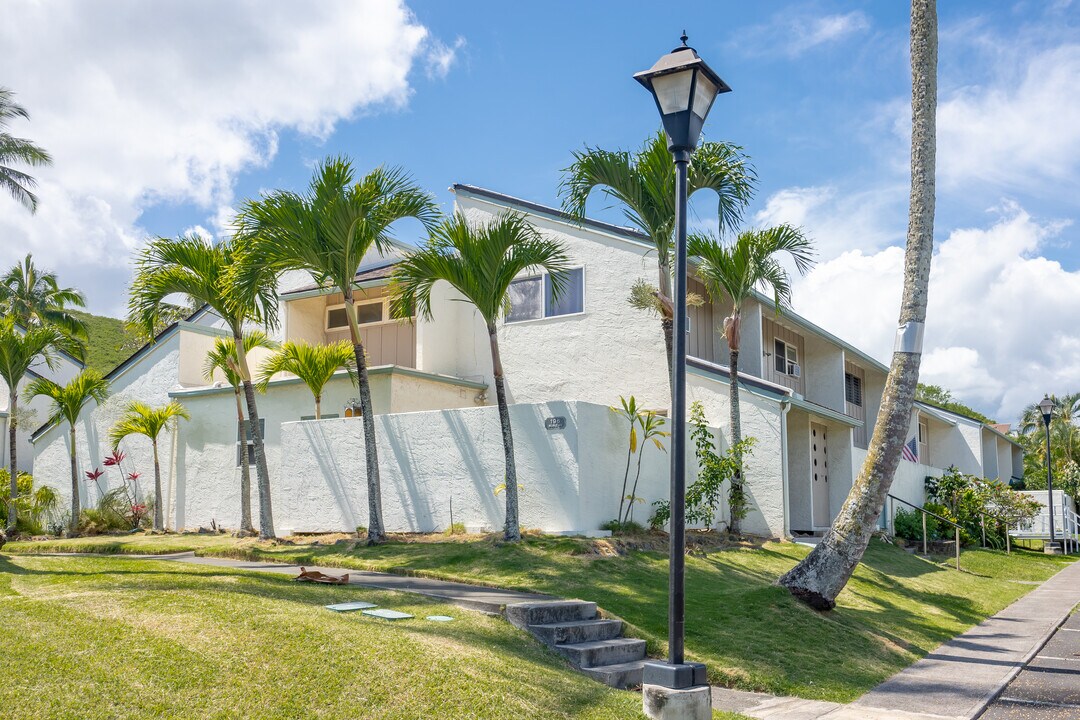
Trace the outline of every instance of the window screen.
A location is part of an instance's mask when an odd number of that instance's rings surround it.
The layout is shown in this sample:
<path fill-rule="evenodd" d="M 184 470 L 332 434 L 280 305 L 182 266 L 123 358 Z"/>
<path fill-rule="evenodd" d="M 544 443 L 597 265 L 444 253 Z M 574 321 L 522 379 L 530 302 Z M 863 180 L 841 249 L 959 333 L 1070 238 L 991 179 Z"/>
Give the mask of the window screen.
<path fill-rule="evenodd" d="M 511 308 L 506 318 L 507 323 L 541 318 L 543 309 L 542 300 L 543 281 L 541 277 L 533 277 L 513 281 L 509 287 L 508 292 Z"/>
<path fill-rule="evenodd" d="M 358 324 L 367 324 L 379 322 L 383 321 L 383 302 L 374 303 L 360 304 L 356 305 Z"/>
<path fill-rule="evenodd" d="M 571 314 L 583 312 L 584 287 L 583 268 L 576 268 L 566 272 L 563 288 L 557 300 L 553 296 L 553 287 L 550 275 L 544 275 L 545 307 L 545 317 Z"/>
<path fill-rule="evenodd" d="M 847 402 L 860 407 L 863 405 L 862 390 L 862 379 L 849 373 L 845 375 L 845 394 Z"/>

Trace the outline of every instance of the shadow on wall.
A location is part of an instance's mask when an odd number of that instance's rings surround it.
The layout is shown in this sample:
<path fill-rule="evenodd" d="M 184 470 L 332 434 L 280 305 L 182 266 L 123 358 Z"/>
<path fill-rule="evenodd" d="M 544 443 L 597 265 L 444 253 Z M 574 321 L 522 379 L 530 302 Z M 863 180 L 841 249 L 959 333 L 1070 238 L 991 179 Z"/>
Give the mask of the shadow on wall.
<path fill-rule="evenodd" d="M 334 449 L 328 441 L 320 422 L 301 422 L 299 424 L 311 447 L 323 479 L 343 517 L 346 527 L 350 529 L 359 525 L 356 510 L 353 506 L 349 488 L 355 482 L 360 482 L 366 490 L 366 476 L 355 480 L 345 477 L 338 462 Z M 363 453 L 363 444 L 362 423 L 354 423 L 360 432 L 355 434 L 356 451 Z M 256 469 L 252 468 L 253 482 Z"/>

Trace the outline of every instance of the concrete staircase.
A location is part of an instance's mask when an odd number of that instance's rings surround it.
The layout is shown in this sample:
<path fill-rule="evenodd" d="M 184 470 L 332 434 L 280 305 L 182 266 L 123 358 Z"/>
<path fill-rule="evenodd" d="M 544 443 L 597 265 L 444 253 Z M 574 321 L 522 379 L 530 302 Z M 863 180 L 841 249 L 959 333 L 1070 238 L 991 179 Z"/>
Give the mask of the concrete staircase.
<path fill-rule="evenodd" d="M 572 665 L 585 674 L 609 686 L 622 689 L 635 687 L 641 684 L 646 645 L 645 641 L 622 637 L 622 620 L 597 618 L 596 603 L 573 600 L 559 600 L 512 604 L 505 606 L 506 619 L 516 627 L 529 631 L 542 642 L 568 658 Z"/>

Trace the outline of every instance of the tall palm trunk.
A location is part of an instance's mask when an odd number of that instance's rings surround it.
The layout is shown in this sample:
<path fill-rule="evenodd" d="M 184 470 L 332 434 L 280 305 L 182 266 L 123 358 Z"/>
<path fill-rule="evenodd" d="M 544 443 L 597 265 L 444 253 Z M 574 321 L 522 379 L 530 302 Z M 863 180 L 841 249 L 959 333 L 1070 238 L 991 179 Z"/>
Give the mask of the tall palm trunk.
<path fill-rule="evenodd" d="M 385 541 L 381 496 L 381 483 L 378 462 L 377 440 L 365 353 L 356 314 L 356 308 L 350 291 L 345 298 L 357 371 L 364 434 L 369 513 L 368 534 L 368 544 L 377 544 Z"/>
<path fill-rule="evenodd" d="M 237 412 L 238 426 L 238 433 L 241 439 L 240 453 L 241 475 L 241 533 L 246 534 L 253 532 L 250 496 L 251 485 L 250 480 L 250 465 L 247 451 L 248 437 L 239 387 L 235 387 L 234 392 Z"/>
<path fill-rule="evenodd" d="M 76 437 L 76 430 L 74 425 L 70 426 L 70 465 L 72 498 L 71 503 L 71 515 L 70 528 L 72 532 L 76 531 L 78 527 L 81 510 L 77 468 Z"/>
<path fill-rule="evenodd" d="M 921 327 L 925 318 L 935 210 L 935 124 L 937 81 L 937 17 L 935 0 L 912 0 L 911 12 L 912 117 L 911 192 L 903 297 L 899 320 L 900 330 L 872 439 L 861 471 L 842 508 L 823 540 L 805 559 L 779 580 L 794 596 L 819 609 L 830 609 L 861 559 L 884 506 L 907 436 L 921 358 Z"/>
<path fill-rule="evenodd" d="M 151 438 L 153 451 L 155 490 L 154 491 L 154 511 L 153 530 L 161 532 L 164 526 L 163 517 L 162 488 L 157 437 Z"/>
<path fill-rule="evenodd" d="M 506 541 L 517 541 L 521 539 L 519 516 L 518 488 L 512 431 L 505 389 L 504 374 L 495 324 L 489 322 L 488 327 L 493 369 L 493 375 L 496 388 L 497 403 L 499 412 L 505 460 L 505 486 L 506 502 L 504 536 Z"/>
<path fill-rule="evenodd" d="M 18 495 L 17 478 L 17 423 L 16 419 L 17 411 L 17 392 L 14 388 L 9 393 L 9 407 L 8 429 L 10 484 L 10 493 L 7 514 L 7 536 L 13 536 L 16 530 L 17 518 L 16 500 Z"/>
<path fill-rule="evenodd" d="M 316 394 L 314 398 L 315 404 L 315 420 L 321 420 L 321 396 Z M 354 355 L 355 353 L 355 347 L 354 349 Z"/>
<path fill-rule="evenodd" d="M 742 458 L 737 449 L 741 440 L 741 419 L 740 392 L 738 376 L 738 366 L 740 350 L 741 314 L 739 307 L 735 307 L 731 316 L 725 320 L 725 333 L 729 348 L 729 390 L 731 447 L 736 448 L 736 468 L 732 478 L 729 499 L 737 502 L 729 502 L 730 521 L 729 528 L 731 533 L 737 535 L 741 534 L 741 518 L 743 507 L 743 479 Z"/>
<path fill-rule="evenodd" d="M 260 515 L 260 524 L 259 535 L 261 539 L 271 539 L 275 537 L 270 484 L 263 440 L 259 419 L 254 387 L 252 383 L 242 336 L 242 329 L 237 326 L 232 329 L 237 355 L 237 369 L 241 378 L 249 419 L 247 427 L 250 434 L 256 462 Z"/>

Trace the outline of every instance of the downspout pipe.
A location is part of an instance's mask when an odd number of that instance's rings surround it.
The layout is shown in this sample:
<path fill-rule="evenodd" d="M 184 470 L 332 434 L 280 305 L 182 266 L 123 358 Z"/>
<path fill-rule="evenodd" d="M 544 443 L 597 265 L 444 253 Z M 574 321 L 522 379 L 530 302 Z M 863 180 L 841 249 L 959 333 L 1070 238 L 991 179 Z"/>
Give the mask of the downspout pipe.
<path fill-rule="evenodd" d="M 782 486 L 783 526 L 783 540 L 789 540 L 791 536 L 790 526 L 789 497 L 788 445 L 787 417 L 792 407 L 790 399 L 784 399 L 780 401 L 781 414 L 780 418 L 781 444 L 781 470 Z"/>

